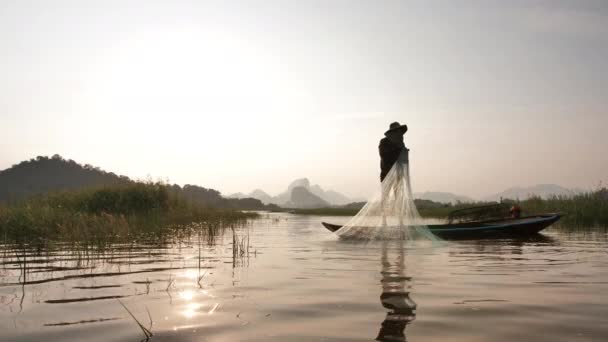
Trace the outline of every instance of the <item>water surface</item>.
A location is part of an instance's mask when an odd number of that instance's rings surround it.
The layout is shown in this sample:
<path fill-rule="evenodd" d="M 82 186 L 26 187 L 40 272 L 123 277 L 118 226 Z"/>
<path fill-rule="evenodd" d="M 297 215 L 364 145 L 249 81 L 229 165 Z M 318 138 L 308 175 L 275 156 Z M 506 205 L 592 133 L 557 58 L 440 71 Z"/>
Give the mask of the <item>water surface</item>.
<path fill-rule="evenodd" d="M 4 247 L 0 255 L 0 341 L 141 341 L 145 335 L 120 302 L 153 334 L 152 341 L 394 341 L 608 341 L 608 236 L 605 231 L 573 232 L 555 227 L 548 229 L 542 238 L 523 240 L 463 241 L 440 246 L 420 248 L 395 242 L 360 244 L 340 242 L 319 225 L 322 220 L 340 223 L 346 219 L 284 214 L 271 214 L 236 232 L 241 249 L 234 254 L 231 230 L 211 244 L 194 237 L 187 241 L 150 244 L 124 245 L 102 255 L 79 255 L 69 250 L 58 250 L 48 255 Z"/>

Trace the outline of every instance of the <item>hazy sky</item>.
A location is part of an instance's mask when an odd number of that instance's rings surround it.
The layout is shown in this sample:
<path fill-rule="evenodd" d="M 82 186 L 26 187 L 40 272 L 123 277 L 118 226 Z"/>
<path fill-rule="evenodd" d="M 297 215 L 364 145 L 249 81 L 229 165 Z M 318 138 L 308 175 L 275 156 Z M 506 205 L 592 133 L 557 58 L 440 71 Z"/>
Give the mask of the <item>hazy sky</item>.
<path fill-rule="evenodd" d="M 0 170 L 34 156 L 56 154 L 134 178 L 159 177 L 180 184 L 190 183 L 215 188 L 226 194 L 261 188 L 272 194 L 282 191 L 292 179 L 302 177 L 352 196 L 368 196 L 377 185 L 379 171 L 378 142 L 392 120 L 408 124 L 407 142 L 415 191 L 448 191 L 471 196 L 489 195 L 510 186 L 555 183 L 569 187 L 590 187 L 608 178 L 608 1 L 238 1 L 83 1 L 55 1 L 0 0 Z"/>

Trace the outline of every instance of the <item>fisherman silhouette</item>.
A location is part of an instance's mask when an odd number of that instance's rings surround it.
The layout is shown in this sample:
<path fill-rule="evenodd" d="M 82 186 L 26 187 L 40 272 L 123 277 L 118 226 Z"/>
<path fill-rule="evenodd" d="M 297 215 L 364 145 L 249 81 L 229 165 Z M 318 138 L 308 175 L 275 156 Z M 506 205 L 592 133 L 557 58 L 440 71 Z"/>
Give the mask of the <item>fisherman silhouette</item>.
<path fill-rule="evenodd" d="M 380 179 L 382 183 L 395 164 L 399 162 L 403 166 L 409 162 L 409 151 L 404 144 L 404 135 L 408 130 L 407 125 L 402 125 L 398 122 L 394 122 L 389 125 L 389 130 L 384 133 L 385 137 L 380 140 L 379 147 L 379 152 L 381 159 L 381 170 Z M 382 206 L 382 222 L 383 226 L 387 226 L 386 213 L 387 209 L 386 207 L 390 202 L 390 191 L 393 190 L 395 201 L 404 196 L 405 185 L 403 181 L 405 175 L 402 173 L 407 172 L 407 167 L 398 167 L 394 170 L 397 174 L 396 181 L 382 186 L 383 191 L 381 200 Z M 399 226 L 403 227 L 403 216 L 399 214 Z M 407 176 L 409 181 L 409 173 Z M 409 184 L 407 190 L 409 191 Z"/>
<path fill-rule="evenodd" d="M 392 167 L 398 160 L 401 162 L 408 163 L 408 154 L 409 150 L 404 146 L 404 135 L 408 129 L 407 125 L 402 125 L 398 122 L 394 122 L 389 125 L 389 130 L 384 133 L 385 137 L 380 140 L 379 147 L 379 152 L 381 159 L 381 171 L 380 178 L 382 182 Z"/>

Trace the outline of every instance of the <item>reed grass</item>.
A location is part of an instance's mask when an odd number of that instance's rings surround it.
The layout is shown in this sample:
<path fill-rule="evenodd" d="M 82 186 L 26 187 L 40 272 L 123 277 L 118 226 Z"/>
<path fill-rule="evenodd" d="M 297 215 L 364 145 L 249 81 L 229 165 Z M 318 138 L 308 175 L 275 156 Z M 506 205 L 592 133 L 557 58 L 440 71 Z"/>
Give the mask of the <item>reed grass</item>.
<path fill-rule="evenodd" d="M 580 227 L 608 226 L 608 188 L 599 186 L 597 190 L 573 195 L 556 195 L 544 199 L 538 196 L 534 196 L 524 200 L 503 199 L 506 204 L 517 203 L 522 209 L 522 215 L 530 215 L 542 213 L 560 213 L 564 215 L 560 222 L 565 226 Z M 449 213 L 455 210 L 471 207 L 491 204 L 493 202 L 476 202 L 478 203 L 437 204 L 421 203 L 417 205 L 421 217 L 442 219 L 448 217 Z M 331 207 L 329 208 L 301 209 L 293 209 L 293 213 L 305 215 L 350 216 L 354 216 L 360 208 L 340 207 Z"/>
<path fill-rule="evenodd" d="M 562 219 L 562 223 L 575 227 L 608 226 L 608 189 L 602 188 L 595 191 L 568 196 L 552 196 L 546 199 L 538 197 L 533 197 L 520 202 L 520 206 L 524 209 L 524 213 L 557 212 L 564 214 Z"/>
<path fill-rule="evenodd" d="M 248 219 L 258 216 L 254 213 L 208 208 L 184 200 L 171 193 L 165 184 L 148 182 L 78 191 L 48 194 L 10 205 L 0 206 L 0 237 L 7 243 L 36 246 L 45 246 L 57 242 L 83 243 L 101 246 L 144 239 L 160 239 L 169 232 L 186 231 L 193 229 L 204 230 L 209 237 L 216 234 L 215 230 L 235 224 L 244 224 Z"/>
<path fill-rule="evenodd" d="M 150 321 L 150 327 L 149 329 L 143 326 L 143 325 L 127 307 L 123 302 L 118 299 L 118 301 L 121 305 L 133 319 L 142 331 L 145 337 L 145 341 L 148 341 L 153 335 L 153 334 L 150 329 L 151 329 L 153 322 L 152 324 L 152 319 L 150 313 L 146 307 Z"/>
<path fill-rule="evenodd" d="M 564 226 L 573 228 L 608 227 L 608 189 L 602 186 L 596 190 L 572 195 L 554 195 L 547 198 L 542 198 L 539 196 L 533 196 L 523 200 L 503 199 L 503 203 L 510 205 L 517 204 L 522 210 L 522 215 L 531 215 L 545 213 L 559 213 L 563 215 L 560 223 Z M 448 216 L 451 211 L 479 205 L 492 204 L 485 202 L 481 202 L 473 204 L 467 204 L 461 203 L 449 206 L 430 208 L 420 208 L 420 213 L 422 217 L 443 218 Z"/>

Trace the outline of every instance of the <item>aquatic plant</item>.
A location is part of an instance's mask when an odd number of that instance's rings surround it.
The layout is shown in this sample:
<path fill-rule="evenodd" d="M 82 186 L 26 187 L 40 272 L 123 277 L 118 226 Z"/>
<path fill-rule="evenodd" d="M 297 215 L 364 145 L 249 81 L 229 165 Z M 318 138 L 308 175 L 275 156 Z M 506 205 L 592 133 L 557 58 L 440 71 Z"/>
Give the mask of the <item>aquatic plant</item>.
<path fill-rule="evenodd" d="M 146 308 L 147 312 L 150 319 L 150 328 L 147 328 L 143 326 L 143 325 L 127 307 L 120 299 L 117 299 L 120 304 L 127 312 L 133 319 L 142 331 L 145 337 L 145 341 L 147 341 L 154 335 L 151 331 L 152 321 L 151 316 L 149 311 L 146 306 Z"/>
<path fill-rule="evenodd" d="M 600 186 L 597 190 L 568 196 L 562 195 L 555 195 L 545 199 L 535 196 L 519 202 L 525 213 L 548 212 L 558 212 L 564 214 L 562 222 L 570 226 L 580 227 L 583 226 L 608 226 L 608 189 Z"/>
<path fill-rule="evenodd" d="M 256 213 L 208 208 L 193 203 L 171 193 L 165 184 L 149 182 L 113 186 L 85 190 L 42 195 L 10 205 L 0 206 L 0 237 L 7 243 L 46 246 L 59 241 L 102 246 L 115 243 L 154 238 L 162 238 L 168 232 L 195 230 L 205 230 L 207 235 L 215 235 L 212 231 L 231 224 L 241 224 L 250 218 L 257 217 Z"/>
<path fill-rule="evenodd" d="M 248 259 L 249 255 L 250 244 L 249 231 L 247 231 L 238 233 L 234 226 L 231 227 L 232 235 L 232 266 L 235 267 L 245 261 L 244 257 Z"/>
<path fill-rule="evenodd" d="M 572 195 L 556 195 L 545 198 L 534 196 L 524 200 L 512 199 L 503 199 L 503 203 L 509 204 L 516 203 L 522 208 L 524 216 L 540 213 L 557 212 L 564 214 L 561 223 L 570 226 L 580 227 L 601 226 L 608 226 L 608 188 L 599 186 L 596 190 Z M 453 204 L 444 204 L 428 201 L 415 200 L 416 205 L 421 216 L 427 218 L 447 218 L 451 212 L 460 209 L 491 204 L 496 202 L 457 203 Z M 293 212 L 297 214 L 308 215 L 353 216 L 359 211 L 360 207 L 346 206 L 348 207 L 338 207 L 307 209 L 294 209 Z"/>

